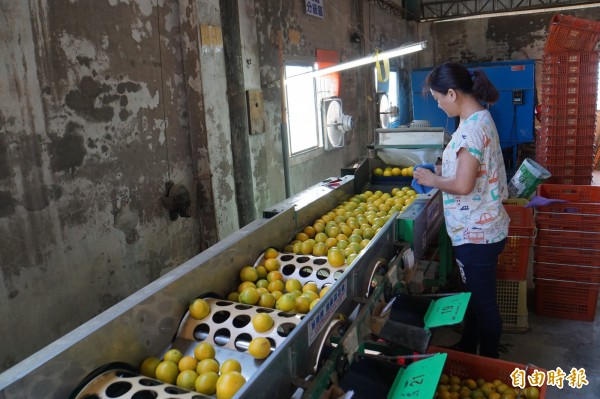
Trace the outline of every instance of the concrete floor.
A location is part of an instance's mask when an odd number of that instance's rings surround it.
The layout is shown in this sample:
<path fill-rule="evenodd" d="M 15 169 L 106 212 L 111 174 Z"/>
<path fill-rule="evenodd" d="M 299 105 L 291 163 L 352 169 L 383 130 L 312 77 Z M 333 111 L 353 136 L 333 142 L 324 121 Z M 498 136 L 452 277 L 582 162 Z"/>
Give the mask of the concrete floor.
<path fill-rule="evenodd" d="M 548 370 L 555 370 L 559 366 L 567 375 L 572 368 L 585 369 L 586 377 L 589 384 L 579 389 L 569 387 L 567 381 L 562 389 L 551 386 L 547 386 L 546 399 L 595 399 L 600 398 L 600 306 L 597 306 L 595 320 L 591 322 L 567 320 L 540 316 L 535 314 L 535 306 L 534 283 L 532 279 L 530 266 L 529 271 L 527 303 L 529 330 L 521 333 L 503 333 L 501 340 L 502 352 L 500 358 L 504 360 L 524 364 L 532 364 Z M 432 344 L 443 346 L 451 345 L 458 341 L 460 336 L 456 328 L 445 327 L 436 330 L 433 335 Z M 600 171 L 594 171 L 592 185 L 600 185 Z"/>
<path fill-rule="evenodd" d="M 567 375 L 573 367 L 577 369 L 584 368 L 589 385 L 578 389 L 569 387 L 566 380 L 562 390 L 552 386 L 547 386 L 546 399 L 596 399 L 600 397 L 600 306 L 597 307 L 595 321 L 590 322 L 567 320 L 539 316 L 534 313 L 534 301 L 532 284 L 529 284 L 528 314 L 529 330 L 522 333 L 503 333 L 501 340 L 502 352 L 500 358 L 507 361 L 523 364 L 530 364 L 541 367 L 547 370 L 555 370 L 559 366 Z M 451 345 L 458 341 L 460 336 L 455 328 L 445 327 L 437 330 L 433 333 L 432 344 L 443 346 Z"/>

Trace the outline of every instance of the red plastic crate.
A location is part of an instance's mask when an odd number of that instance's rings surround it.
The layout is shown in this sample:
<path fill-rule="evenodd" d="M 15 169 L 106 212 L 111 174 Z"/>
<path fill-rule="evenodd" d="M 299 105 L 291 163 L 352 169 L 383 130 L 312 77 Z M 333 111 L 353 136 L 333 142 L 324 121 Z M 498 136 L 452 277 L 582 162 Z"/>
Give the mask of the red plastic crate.
<path fill-rule="evenodd" d="M 594 148 L 589 146 L 573 146 L 569 147 L 548 145 L 536 142 L 536 157 L 540 156 L 543 157 L 554 157 L 577 156 L 594 156 Z"/>
<path fill-rule="evenodd" d="M 598 75 L 583 75 L 576 73 L 578 74 L 560 74 L 556 75 L 550 74 L 542 74 L 542 84 L 577 85 L 597 85 L 598 81 Z"/>
<path fill-rule="evenodd" d="M 567 157 L 569 156 L 561 157 L 544 157 L 536 158 L 536 162 L 545 167 L 558 166 L 591 166 L 593 163 L 593 157 L 588 155 L 589 156 L 577 156 Z"/>
<path fill-rule="evenodd" d="M 541 106 L 541 112 L 542 118 L 548 116 L 555 116 L 559 115 L 570 116 L 576 116 L 595 115 L 596 111 L 596 107 L 595 104 L 587 104 L 565 105 L 553 105 L 545 104 Z"/>
<path fill-rule="evenodd" d="M 543 62 L 551 64 L 556 63 L 597 63 L 599 59 L 599 54 L 595 51 L 579 52 L 575 52 L 563 51 L 559 53 L 549 53 L 543 54 Z"/>
<path fill-rule="evenodd" d="M 564 96 L 544 94 L 546 95 L 542 95 L 540 104 L 543 106 L 546 105 L 567 105 L 571 106 L 578 105 L 589 105 L 591 104 L 596 105 L 597 98 L 593 96 L 583 95 L 562 95 Z"/>
<path fill-rule="evenodd" d="M 557 199 L 566 200 L 571 202 L 592 203 L 600 203 L 600 186 L 561 185 L 545 184 L 540 184 L 537 188 L 537 195 L 551 199 Z"/>
<path fill-rule="evenodd" d="M 505 204 L 504 207 L 510 218 L 509 231 L 509 235 L 531 237 L 535 235 L 535 226 L 533 208 L 526 208 L 523 206 Z"/>
<path fill-rule="evenodd" d="M 536 219 L 536 226 L 541 229 L 564 230 L 591 232 L 600 233 L 600 215 L 586 214 L 579 214 L 559 212 L 538 212 Z M 570 208 L 566 207 L 564 208 L 568 210 Z"/>
<path fill-rule="evenodd" d="M 566 137 L 591 136 L 593 137 L 595 134 L 595 130 L 593 126 L 571 126 L 561 127 L 548 126 L 544 127 L 541 127 L 537 133 L 536 132 L 536 137 L 562 136 Z"/>
<path fill-rule="evenodd" d="M 597 86 L 587 85 L 560 84 L 550 83 L 552 84 L 543 84 L 541 89 L 541 93 L 544 97 L 545 95 L 556 96 L 572 96 L 570 95 L 578 96 L 582 96 L 597 95 Z"/>
<path fill-rule="evenodd" d="M 511 373 L 517 368 L 521 369 L 526 371 L 527 375 L 533 374 L 536 370 L 547 374 L 547 370 L 537 366 L 521 364 L 499 359 L 495 359 L 456 351 L 431 345 L 428 349 L 427 353 L 445 353 L 448 355 L 442 372 L 449 376 L 456 376 L 462 379 L 470 378 L 476 380 L 481 377 L 487 381 L 492 381 L 497 379 L 502 381 L 510 387 L 512 387 Z M 546 383 L 539 387 L 540 394 L 539 399 L 545 399 L 546 395 Z"/>
<path fill-rule="evenodd" d="M 585 126 L 585 128 L 594 127 L 596 122 L 596 114 L 592 115 L 545 115 L 541 117 L 542 130 L 556 126 L 557 127 L 576 127 Z M 593 139 L 592 142 L 593 145 Z"/>
<path fill-rule="evenodd" d="M 546 169 L 555 177 L 568 177 L 570 178 L 577 177 L 592 176 L 592 168 L 591 164 L 587 166 L 547 166 Z"/>
<path fill-rule="evenodd" d="M 529 262 L 532 247 L 534 240 L 534 236 L 510 236 L 509 234 L 504 248 L 498 257 L 497 272 L 497 279 L 514 280 L 524 280 L 527 276 L 527 269 Z"/>
<path fill-rule="evenodd" d="M 566 63 L 562 64 L 554 63 L 542 63 L 542 73 L 545 74 L 555 75 L 566 74 L 580 74 L 582 75 L 597 74 L 598 70 L 598 63 Z"/>
<path fill-rule="evenodd" d="M 584 266 L 596 266 L 600 265 L 600 251 L 595 251 L 580 249 L 553 247 L 542 246 L 536 245 L 534 248 L 534 254 L 533 259 L 536 261 L 550 263 L 573 264 Z"/>
<path fill-rule="evenodd" d="M 554 280 L 558 280 L 596 284 L 600 284 L 600 266 L 588 266 L 569 264 L 538 262 L 533 262 L 533 276 L 536 278 L 541 278 Z"/>
<path fill-rule="evenodd" d="M 593 321 L 595 317 L 599 286 L 595 285 L 583 283 L 548 280 L 538 278 L 534 280 L 535 284 L 535 310 L 538 315 L 574 320 Z"/>
<path fill-rule="evenodd" d="M 592 175 L 588 176 L 554 176 L 546 180 L 548 183 L 557 184 L 562 184 L 585 185 L 590 185 L 592 181 Z"/>
<path fill-rule="evenodd" d="M 556 230 L 537 229 L 537 244 L 541 246 L 551 246 L 600 250 L 600 233 L 595 233 L 576 231 Z"/>
<path fill-rule="evenodd" d="M 547 53 L 552 53 L 572 50 L 577 51 L 594 51 L 599 38 L 600 26 L 600 22 L 575 17 L 561 14 L 555 14 L 550 22 L 549 31 L 544 50 Z"/>
<path fill-rule="evenodd" d="M 550 135 L 539 134 L 536 137 L 540 145 L 561 146 L 586 146 L 593 147 L 595 139 L 594 136 L 589 136 L 585 135 L 579 136 L 572 136 Z"/>

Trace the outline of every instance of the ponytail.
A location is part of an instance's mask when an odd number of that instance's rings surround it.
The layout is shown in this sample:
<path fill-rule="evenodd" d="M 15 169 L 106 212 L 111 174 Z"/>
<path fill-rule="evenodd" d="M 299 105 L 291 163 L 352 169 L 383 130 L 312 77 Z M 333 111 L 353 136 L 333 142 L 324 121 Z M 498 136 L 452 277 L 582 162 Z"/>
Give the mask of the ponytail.
<path fill-rule="evenodd" d="M 430 88 L 445 95 L 449 89 L 459 90 L 464 93 L 472 95 L 479 100 L 492 104 L 496 102 L 499 97 L 499 93 L 493 84 L 482 70 L 475 70 L 471 72 L 466 68 L 458 63 L 446 62 L 433 69 L 427 77 L 425 83 Z"/>

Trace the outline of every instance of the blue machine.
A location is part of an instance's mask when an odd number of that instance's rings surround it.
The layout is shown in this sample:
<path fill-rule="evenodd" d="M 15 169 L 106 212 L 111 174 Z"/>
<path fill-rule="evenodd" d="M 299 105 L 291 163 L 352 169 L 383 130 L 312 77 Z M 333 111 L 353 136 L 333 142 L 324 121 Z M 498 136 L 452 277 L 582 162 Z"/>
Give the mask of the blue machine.
<path fill-rule="evenodd" d="M 535 60 L 520 60 L 518 61 L 511 61 L 471 64 L 464 64 L 469 70 L 478 69 L 483 70 L 501 94 L 498 102 L 490 107 L 490 111 L 497 127 L 502 147 L 505 153 L 507 172 L 511 175 L 516 167 L 518 144 L 534 142 L 535 75 Z M 429 120 L 432 127 L 444 127 L 448 133 L 453 133 L 458 125 L 458 118 L 450 118 L 441 110 L 428 90 L 424 89 L 426 77 L 433 68 L 420 68 L 412 71 L 411 76 L 413 107 L 413 120 Z"/>

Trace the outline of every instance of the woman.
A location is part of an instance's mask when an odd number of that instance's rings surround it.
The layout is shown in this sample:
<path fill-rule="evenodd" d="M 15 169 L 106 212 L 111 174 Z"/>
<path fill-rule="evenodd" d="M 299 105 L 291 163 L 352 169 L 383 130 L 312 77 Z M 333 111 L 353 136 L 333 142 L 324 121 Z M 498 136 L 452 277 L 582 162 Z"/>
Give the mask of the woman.
<path fill-rule="evenodd" d="M 472 293 L 465 317 L 462 338 L 453 348 L 464 352 L 477 353 L 477 348 L 482 356 L 497 358 L 502 326 L 496 295 L 496 268 L 499 255 L 504 247 L 508 232 L 509 218 L 501 202 L 508 197 L 504 163 L 496 127 L 489 112 L 481 103 L 494 103 L 500 94 L 481 70 L 471 72 L 460 64 L 447 62 L 437 67 L 427 76 L 426 83 L 439 107 L 451 117 L 459 116 L 460 123 L 443 153 L 440 176 L 425 168 L 415 168 L 414 177 L 419 184 L 440 189 L 443 194 L 444 217 L 462 279 L 467 291 Z"/>

